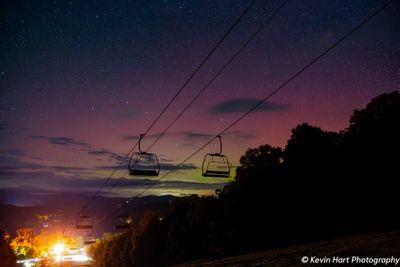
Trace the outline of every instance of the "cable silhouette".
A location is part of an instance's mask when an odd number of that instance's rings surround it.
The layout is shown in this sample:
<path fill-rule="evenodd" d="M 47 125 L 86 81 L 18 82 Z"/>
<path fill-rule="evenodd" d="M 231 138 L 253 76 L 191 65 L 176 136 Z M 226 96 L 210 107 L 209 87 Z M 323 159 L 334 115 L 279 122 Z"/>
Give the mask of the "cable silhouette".
<path fill-rule="evenodd" d="M 231 123 L 202 146 L 196 150 L 182 161 L 175 167 L 170 170 L 152 184 L 145 188 L 141 192 L 130 199 L 141 196 L 153 187 L 170 174 L 181 167 L 181 166 L 215 140 L 218 136 L 222 135 L 228 131 L 240 121 L 246 117 L 260 106 L 266 101 L 270 98 L 276 94 L 292 81 L 302 74 L 332 50 L 345 40 L 369 21 L 381 12 L 392 3 L 396 0 L 390 0 L 371 14 L 336 41 L 332 45 L 317 56 L 308 63 L 304 65 L 301 69 L 294 74 L 292 76 L 253 106 L 247 111 Z M 111 216 L 119 211 L 121 209 L 116 209 L 111 215 Z M 126 201 L 127 205 L 131 202 L 127 202 Z"/>
<path fill-rule="evenodd" d="M 285 0 L 274 11 L 268 18 L 246 41 L 231 57 L 219 70 L 211 79 L 196 95 L 182 110 L 174 119 L 156 138 L 147 149 L 146 152 L 148 152 L 165 134 L 175 123 L 190 107 L 206 90 L 224 71 L 243 51 L 258 35 L 270 22 L 281 10 L 287 3 L 290 0 Z M 118 184 L 124 177 L 123 176 L 116 180 L 110 188 L 108 192 L 114 189 Z"/>
<path fill-rule="evenodd" d="M 175 123 L 189 108 L 206 90 L 224 71 L 242 52 L 258 35 L 261 31 L 267 27 L 267 26 L 272 20 L 281 10 L 286 5 L 289 0 L 284 0 L 278 7 L 268 18 L 250 37 L 238 50 L 237 52 L 232 55 L 232 56 L 220 69 L 211 79 L 196 95 L 183 109 L 175 118 L 157 137 L 148 148 L 146 152 L 152 148 L 165 134 Z"/>
<path fill-rule="evenodd" d="M 162 116 L 175 100 L 179 95 L 186 87 L 194 77 L 200 70 L 208 60 L 214 53 L 227 37 L 233 30 L 255 3 L 258 0 L 253 0 L 245 9 L 236 20 L 229 28 L 218 42 L 214 46 L 211 50 L 197 67 L 180 88 L 163 109 L 160 113 L 150 125 L 145 132 L 144 135 L 145 137 L 149 132 L 160 119 Z M 93 200 L 101 191 L 104 187 L 109 181 L 116 172 L 129 157 L 132 152 L 134 151 L 138 144 L 138 141 L 134 146 L 113 171 L 106 179 L 100 187 L 92 197 L 88 201 L 85 206 L 88 206 Z M 119 182 L 123 177 L 122 175 L 115 183 L 111 185 L 110 189 L 106 192 L 109 192 L 115 188 Z M 188 107 L 184 110 L 186 111 Z M 166 134 L 164 132 L 162 135 Z M 146 152 L 149 150 L 147 148 Z"/>
<path fill-rule="evenodd" d="M 129 157 L 131 153 L 135 150 L 138 144 L 138 142 L 136 142 L 134 146 L 131 149 L 123 158 L 119 163 L 113 170 L 110 175 L 106 178 L 102 184 L 98 189 L 88 200 L 83 207 L 88 207 L 91 203 L 98 195 L 108 182 L 122 165 Z"/>
<path fill-rule="evenodd" d="M 182 92 L 194 77 L 208 60 L 225 40 L 227 37 L 234 29 L 248 12 L 257 0 L 252 0 L 248 6 L 244 10 L 219 40 L 213 47 L 206 56 L 190 75 L 179 89 L 149 126 L 145 132 L 144 135 L 148 134 L 149 132 L 160 119 L 166 111 L 171 105 L 175 100 Z M 83 206 L 85 208 L 89 206 L 102 190 L 125 161 L 129 158 L 130 154 L 137 148 L 138 143 L 137 141 L 131 149 L 123 158 L 101 185 L 89 199 L 85 203 Z"/>
<path fill-rule="evenodd" d="M 226 38 L 233 30 L 236 26 L 255 3 L 258 0 L 253 0 L 246 8 L 223 36 L 216 44 L 206 56 L 194 71 L 184 83 L 177 92 L 171 99 L 168 103 L 152 123 L 146 131 L 144 135 L 145 135 L 149 132 L 162 116 L 165 112 L 178 96 L 186 87 L 189 83 L 199 71 L 217 49 L 223 42 Z"/>

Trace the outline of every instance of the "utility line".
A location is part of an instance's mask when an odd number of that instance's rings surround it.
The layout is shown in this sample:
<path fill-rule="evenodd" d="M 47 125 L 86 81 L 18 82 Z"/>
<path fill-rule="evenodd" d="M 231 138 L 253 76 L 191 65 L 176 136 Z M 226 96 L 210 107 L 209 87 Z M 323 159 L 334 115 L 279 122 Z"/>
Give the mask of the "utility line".
<path fill-rule="evenodd" d="M 170 100 L 167 104 L 147 129 L 144 134 L 145 136 L 149 132 L 160 119 L 162 116 L 178 96 L 186 87 L 203 66 L 214 53 L 227 37 L 234 29 L 237 25 L 248 12 L 257 0 L 252 0 L 250 3 L 235 21 L 229 28 L 218 42 L 214 46 L 211 50 L 202 61 L 196 68 L 180 88 Z M 129 158 L 130 154 L 134 151 L 138 144 L 138 141 L 132 148 L 123 158 L 117 166 L 113 170 L 111 173 L 104 181 L 98 189 L 88 200 L 83 207 L 85 208 L 89 206 L 93 200 L 94 200 L 125 161 Z"/>
<path fill-rule="evenodd" d="M 219 135 L 222 135 L 232 128 L 235 125 L 255 110 L 266 101 L 281 90 L 288 84 L 299 76 L 332 50 L 360 28 L 369 21 L 381 12 L 392 3 L 396 0 L 390 0 L 381 7 L 375 11 L 370 15 L 335 42 L 328 48 L 321 53 L 304 66 L 297 72 L 288 79 L 282 84 L 262 99 L 256 104 L 226 127 L 220 132 L 207 142 L 182 161 L 174 168 L 170 170 L 152 184 L 147 187 L 138 194 L 135 197 L 139 197 L 142 195 L 166 177 L 173 172 L 178 169 L 186 162 L 215 140 Z M 120 209 L 118 209 L 112 213 L 119 212 Z M 134 197 L 131 197 L 132 200 Z"/>
<path fill-rule="evenodd" d="M 175 118 L 157 137 L 147 149 L 146 152 L 148 152 L 165 134 L 173 125 L 207 89 L 224 71 L 242 52 L 258 35 L 271 21 L 281 10 L 285 6 L 289 0 L 285 0 L 280 4 L 268 18 L 247 40 L 231 57 L 219 70 L 212 78 L 196 95 L 183 109 Z M 122 176 L 116 180 L 110 188 L 108 192 L 114 189 L 124 177 Z"/>
<path fill-rule="evenodd" d="M 161 112 L 152 123 L 146 131 L 144 135 L 146 135 L 152 128 L 162 116 L 169 107 L 178 96 L 186 87 L 202 67 L 222 43 L 233 30 L 235 27 L 241 20 L 254 4 L 257 0 L 253 0 L 242 13 L 223 36 L 216 44 L 203 60 L 194 71 L 180 88 L 177 92 L 168 103 Z"/>
<path fill-rule="evenodd" d="M 206 62 L 223 42 L 227 37 L 233 30 L 255 3 L 258 0 L 253 0 L 230 27 L 226 33 L 223 36 L 216 44 L 194 71 L 171 99 L 168 103 L 156 118 L 150 125 L 146 131 L 145 130 L 144 137 L 150 131 L 159 120 L 166 111 L 178 96 L 186 87 Z M 115 169 L 111 174 L 104 182 L 91 199 L 87 202 L 85 206 L 89 205 L 92 200 L 97 196 L 112 177 L 125 161 L 129 158 L 130 154 L 134 151 L 138 144 L 138 141 L 134 146 Z M 113 184 L 107 192 L 109 192 L 115 188 L 120 181 L 124 177 L 122 176 Z"/>
<path fill-rule="evenodd" d="M 198 93 L 185 107 L 176 117 L 157 137 L 148 148 L 146 151 L 150 150 L 165 134 L 175 123 L 189 108 L 206 90 L 224 71 L 242 52 L 258 35 L 272 20 L 281 10 L 285 6 L 289 0 L 285 0 L 279 6 L 272 14 L 250 37 L 239 49 L 220 69 L 212 78 Z"/>

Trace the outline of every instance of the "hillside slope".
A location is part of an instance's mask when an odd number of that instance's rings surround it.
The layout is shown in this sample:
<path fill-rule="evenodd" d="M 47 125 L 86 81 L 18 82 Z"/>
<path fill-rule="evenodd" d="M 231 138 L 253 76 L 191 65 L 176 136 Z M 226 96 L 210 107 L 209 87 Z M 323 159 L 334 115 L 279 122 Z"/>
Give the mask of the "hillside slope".
<path fill-rule="evenodd" d="M 209 260 L 197 261 L 173 266 L 175 267 L 219 266 L 233 266 L 237 267 L 248 266 L 270 266 L 274 267 L 291 266 L 305 266 L 309 265 L 316 266 L 348 266 L 352 264 L 303 264 L 301 261 L 302 257 L 306 256 L 310 258 L 314 256 L 323 258 L 325 256 L 332 259 L 335 255 L 342 258 L 346 257 L 350 257 L 350 262 L 352 256 L 369 257 L 391 257 L 400 258 L 400 232 L 394 232 L 354 236 L 342 238 L 311 244 L 298 245 L 282 249 L 277 249 L 259 252 L 238 256 L 215 260 Z M 365 266 L 373 266 L 371 263 Z"/>

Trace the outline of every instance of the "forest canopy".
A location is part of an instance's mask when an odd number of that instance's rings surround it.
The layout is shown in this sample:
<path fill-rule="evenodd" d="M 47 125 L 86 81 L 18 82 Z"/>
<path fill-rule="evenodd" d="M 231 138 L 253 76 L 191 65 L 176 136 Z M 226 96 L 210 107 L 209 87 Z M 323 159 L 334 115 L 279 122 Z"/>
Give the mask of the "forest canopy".
<path fill-rule="evenodd" d="M 349 121 L 349 127 L 338 133 L 323 130 L 318 127 L 304 123 L 294 128 L 285 148 L 262 145 L 257 148 L 251 148 L 242 156 L 233 181 L 217 192 L 216 196 L 200 197 L 196 195 L 178 198 L 172 204 L 166 215 L 161 218 L 150 211 L 145 214 L 137 228 L 102 240 L 90 248 L 91 254 L 100 266 L 159 266 L 199 259 L 223 257 L 252 251 L 326 239 L 331 237 L 364 232 L 393 230 L 397 227 L 394 212 L 397 208 L 396 187 L 399 174 L 397 153 L 400 147 L 400 93 L 397 91 L 374 98 L 364 109 L 354 111 Z"/>

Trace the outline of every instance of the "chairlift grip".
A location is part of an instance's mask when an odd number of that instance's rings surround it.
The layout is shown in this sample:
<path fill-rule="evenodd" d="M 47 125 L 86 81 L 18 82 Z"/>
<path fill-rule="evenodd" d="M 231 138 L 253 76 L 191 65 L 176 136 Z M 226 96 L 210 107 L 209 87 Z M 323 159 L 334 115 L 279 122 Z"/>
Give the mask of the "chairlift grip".
<path fill-rule="evenodd" d="M 222 154 L 222 143 L 221 136 L 220 135 L 216 136 L 218 137 L 220 145 L 220 149 L 218 154 Z"/>
<path fill-rule="evenodd" d="M 144 134 L 140 134 L 139 140 L 138 143 L 138 148 L 139 152 L 143 153 L 141 152 L 143 152 L 141 149 L 141 142 L 142 138 L 146 135 Z"/>

